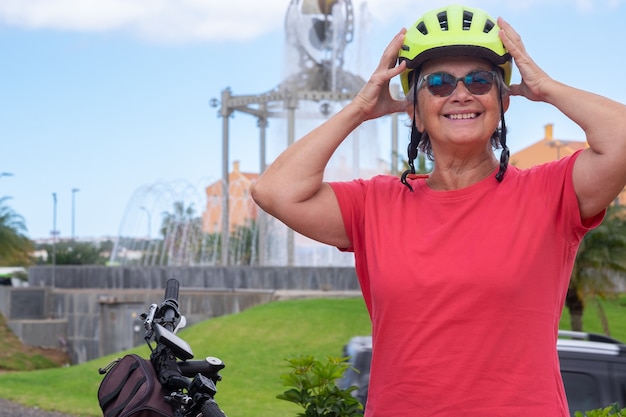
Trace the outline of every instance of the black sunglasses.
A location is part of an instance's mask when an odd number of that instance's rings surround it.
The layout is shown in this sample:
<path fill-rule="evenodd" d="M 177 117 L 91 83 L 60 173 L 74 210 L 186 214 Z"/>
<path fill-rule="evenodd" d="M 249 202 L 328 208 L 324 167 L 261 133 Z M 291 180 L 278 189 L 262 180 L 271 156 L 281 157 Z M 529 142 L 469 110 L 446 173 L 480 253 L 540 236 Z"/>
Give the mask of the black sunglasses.
<path fill-rule="evenodd" d="M 491 71 L 481 70 L 468 73 L 467 75 L 458 78 L 446 72 L 438 72 L 426 75 L 421 78 L 418 83 L 417 88 L 419 90 L 425 85 L 434 96 L 444 97 L 451 95 L 460 81 L 462 81 L 469 92 L 475 95 L 482 95 L 488 93 L 494 84 L 496 77 L 496 71 Z"/>

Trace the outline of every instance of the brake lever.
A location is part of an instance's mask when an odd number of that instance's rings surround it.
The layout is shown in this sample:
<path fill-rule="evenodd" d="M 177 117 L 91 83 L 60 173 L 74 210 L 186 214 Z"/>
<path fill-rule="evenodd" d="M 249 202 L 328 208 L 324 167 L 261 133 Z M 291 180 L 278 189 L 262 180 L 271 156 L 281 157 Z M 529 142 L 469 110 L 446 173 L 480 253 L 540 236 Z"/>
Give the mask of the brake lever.
<path fill-rule="evenodd" d="M 178 323 L 173 332 L 176 334 L 178 331 L 178 330 L 183 328 L 186 327 L 186 319 L 184 315 L 181 315 Z"/>

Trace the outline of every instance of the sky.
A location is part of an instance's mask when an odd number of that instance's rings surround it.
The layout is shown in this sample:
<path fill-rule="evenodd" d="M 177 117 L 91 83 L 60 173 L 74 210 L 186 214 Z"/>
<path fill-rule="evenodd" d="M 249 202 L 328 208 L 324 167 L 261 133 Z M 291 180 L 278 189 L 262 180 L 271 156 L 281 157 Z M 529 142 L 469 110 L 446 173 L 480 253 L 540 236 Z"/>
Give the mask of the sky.
<path fill-rule="evenodd" d="M 63 237 L 91 238 L 131 233 L 127 222 L 145 217 L 141 226 L 154 236 L 160 214 L 152 209 L 155 190 L 162 195 L 192 194 L 201 206 L 205 187 L 222 177 L 222 119 L 218 116 L 219 107 L 209 105 L 228 87 L 234 95 L 263 94 L 280 84 L 285 78 L 285 15 L 292 0 L 0 0 L 0 197 L 9 197 L 8 206 L 24 219 L 30 239 L 49 238 L 54 229 Z M 514 2 L 475 0 L 466 3 L 507 19 L 520 34 L 531 56 L 550 76 L 562 82 L 626 103 L 625 63 L 626 3 L 620 0 L 518 0 Z M 374 69 L 385 46 L 401 28 L 409 26 L 426 11 L 450 2 L 430 0 L 352 0 L 359 37 L 345 47 L 346 69 L 367 79 Z M 553 107 L 514 96 L 506 116 L 509 147 L 513 153 L 543 138 L 545 124 L 553 124 L 555 139 L 584 141 L 583 130 Z M 230 120 L 231 129 L 228 167 L 239 160 L 243 172 L 259 172 L 259 149 L 256 119 L 238 112 Z M 269 163 L 285 145 L 283 138 L 270 137 Z M 409 135 L 402 131 L 400 149 L 405 148 Z M 512 83 L 520 82 L 515 68 Z"/>

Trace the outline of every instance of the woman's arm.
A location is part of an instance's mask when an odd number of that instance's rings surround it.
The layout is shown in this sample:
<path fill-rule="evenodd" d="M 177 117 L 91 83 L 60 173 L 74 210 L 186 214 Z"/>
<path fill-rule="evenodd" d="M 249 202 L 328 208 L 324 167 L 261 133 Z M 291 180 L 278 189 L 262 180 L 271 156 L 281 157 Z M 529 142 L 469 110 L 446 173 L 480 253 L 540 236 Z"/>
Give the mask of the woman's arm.
<path fill-rule="evenodd" d="M 501 28 L 500 36 L 505 46 L 513 57 L 522 77 L 521 84 L 511 86 L 511 94 L 523 96 L 534 101 L 541 101 L 552 104 L 584 130 L 589 147 L 582 152 L 575 162 L 573 174 L 574 186 L 579 203 L 581 218 L 586 219 L 595 216 L 607 207 L 623 189 L 626 184 L 626 106 L 602 96 L 571 87 L 552 79 L 535 64 L 526 51 L 520 37 L 507 22 L 500 18 L 498 22 Z"/>
<path fill-rule="evenodd" d="M 267 169 L 252 186 L 251 191 L 252 198 L 264 211 L 277 218 L 294 230 L 315 240 L 339 247 L 348 247 L 351 243 L 346 235 L 341 214 L 337 200 L 330 186 L 323 182 L 324 171 L 333 153 L 352 131 L 365 121 L 405 110 L 405 105 L 403 101 L 394 100 L 389 93 L 389 81 L 404 69 L 404 64 L 396 66 L 398 52 L 403 42 L 405 30 L 403 29 L 391 42 L 385 50 L 378 66 L 368 82 L 352 101 L 339 112 L 285 150 Z"/>

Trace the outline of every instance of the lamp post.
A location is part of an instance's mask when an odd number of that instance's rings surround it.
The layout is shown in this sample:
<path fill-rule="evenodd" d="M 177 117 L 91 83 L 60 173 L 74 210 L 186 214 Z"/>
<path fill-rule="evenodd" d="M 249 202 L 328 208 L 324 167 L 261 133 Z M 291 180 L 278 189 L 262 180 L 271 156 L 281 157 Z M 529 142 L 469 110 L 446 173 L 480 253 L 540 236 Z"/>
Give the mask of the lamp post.
<path fill-rule="evenodd" d="M 55 276 L 56 254 L 56 247 L 55 249 L 56 241 L 56 236 L 59 234 L 56 228 L 57 210 L 57 196 L 55 192 L 52 193 L 53 199 L 53 230 L 51 231 L 52 239 L 52 287 L 55 288 Z"/>
<path fill-rule="evenodd" d="M 72 215 L 71 232 L 71 236 L 72 242 L 75 238 L 75 195 L 79 190 L 78 188 L 74 188 L 70 191 L 72 191 Z"/>

